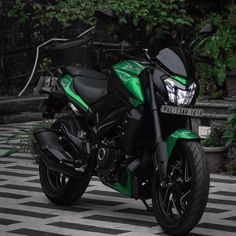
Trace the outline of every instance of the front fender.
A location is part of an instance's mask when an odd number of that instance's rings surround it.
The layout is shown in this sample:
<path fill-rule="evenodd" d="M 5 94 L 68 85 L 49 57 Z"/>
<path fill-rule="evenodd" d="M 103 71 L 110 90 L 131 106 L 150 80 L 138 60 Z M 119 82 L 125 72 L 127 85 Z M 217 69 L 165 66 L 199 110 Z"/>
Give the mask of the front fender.
<path fill-rule="evenodd" d="M 199 140 L 200 142 L 200 138 L 197 133 L 194 132 L 190 130 L 184 129 L 178 129 L 168 137 L 167 142 L 167 150 L 169 158 L 173 151 L 177 141 L 180 139 L 189 140 Z"/>

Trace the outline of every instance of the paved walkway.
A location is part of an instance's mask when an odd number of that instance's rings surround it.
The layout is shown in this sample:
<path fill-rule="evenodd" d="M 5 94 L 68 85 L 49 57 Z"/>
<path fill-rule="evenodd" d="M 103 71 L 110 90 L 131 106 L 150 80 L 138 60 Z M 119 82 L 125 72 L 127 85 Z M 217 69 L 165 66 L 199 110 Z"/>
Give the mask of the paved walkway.
<path fill-rule="evenodd" d="M 54 205 L 49 202 L 42 192 L 38 177 L 38 167 L 31 155 L 27 153 L 19 152 L 19 147 L 25 151 L 24 146 L 25 142 L 20 142 L 20 138 L 24 140 L 27 136 L 27 130 L 32 127 L 33 123 L 10 125 L 0 126 L 0 155 L 9 155 L 0 159 L 0 236 L 32 235 L 33 236 L 48 236 L 109 235 L 136 236 L 165 235 L 161 229 L 157 224 L 152 214 L 147 214 L 142 203 L 128 198 L 108 188 L 100 183 L 97 178 L 93 178 L 83 198 L 74 205 L 69 207 L 59 207 Z M 190 235 L 236 236 L 236 177 L 232 177 L 220 175 L 211 175 L 211 184 L 209 200 L 206 210 L 201 221 Z M 15 153 L 11 152 L 13 146 Z"/>

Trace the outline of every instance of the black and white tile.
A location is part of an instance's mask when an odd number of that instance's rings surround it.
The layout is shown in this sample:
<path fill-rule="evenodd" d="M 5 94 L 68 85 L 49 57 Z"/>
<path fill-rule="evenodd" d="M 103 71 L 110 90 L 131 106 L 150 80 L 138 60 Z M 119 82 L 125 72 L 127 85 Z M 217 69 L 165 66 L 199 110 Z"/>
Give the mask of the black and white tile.
<path fill-rule="evenodd" d="M 26 137 L 27 132 L 35 123 L 30 123 L 0 126 L 0 155 L 5 156 L 0 159 L 0 236 L 18 236 L 22 235 L 29 236 L 67 236 L 90 235 L 94 236 L 99 235 L 147 236 L 152 235 L 166 235 L 158 225 L 151 212 L 146 212 L 144 205 L 141 202 L 130 199 L 121 194 L 116 192 L 101 184 L 97 178 L 92 179 L 90 185 L 80 201 L 72 206 L 68 207 L 55 206 L 49 202 L 42 192 L 38 176 L 38 167 L 32 156 L 28 153 L 19 152 L 19 150 L 8 151 L 21 139 Z M 198 226 L 192 231 L 190 235 L 236 236 L 236 177 L 220 175 L 211 175 L 211 186 L 208 204 L 205 212 Z"/>

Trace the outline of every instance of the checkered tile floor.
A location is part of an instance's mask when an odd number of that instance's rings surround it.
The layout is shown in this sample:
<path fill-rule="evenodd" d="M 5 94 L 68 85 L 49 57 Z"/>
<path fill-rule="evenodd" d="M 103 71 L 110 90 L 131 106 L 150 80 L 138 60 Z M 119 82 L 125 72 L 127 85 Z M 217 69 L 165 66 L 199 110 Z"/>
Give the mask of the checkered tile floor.
<path fill-rule="evenodd" d="M 147 236 L 152 235 L 165 235 L 160 227 L 159 227 L 151 213 L 147 213 L 144 206 L 141 202 L 130 199 L 112 190 L 101 184 L 97 178 L 93 178 L 83 198 L 74 205 L 69 207 L 61 207 L 51 204 L 44 195 L 41 190 L 38 175 L 38 166 L 30 154 L 22 152 L 17 146 L 21 145 L 21 149 L 25 151 L 20 141 L 26 138 L 27 131 L 35 123 L 26 123 L 24 124 L 10 125 L 0 126 L 0 155 L 3 156 L 0 160 L 0 236 L 14 236 L 18 235 L 35 236 L 49 236 L 108 235 L 139 236 L 143 235 Z M 190 235 L 236 236 L 236 177 L 220 175 L 211 175 L 211 183 L 210 194 L 206 210 L 200 222 Z"/>

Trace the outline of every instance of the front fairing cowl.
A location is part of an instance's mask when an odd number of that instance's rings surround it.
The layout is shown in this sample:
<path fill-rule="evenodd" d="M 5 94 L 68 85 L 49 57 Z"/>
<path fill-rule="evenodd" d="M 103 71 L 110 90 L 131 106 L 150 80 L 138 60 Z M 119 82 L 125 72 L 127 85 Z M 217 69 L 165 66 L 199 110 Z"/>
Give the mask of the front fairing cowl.
<path fill-rule="evenodd" d="M 180 76 L 189 78 L 190 80 L 194 79 L 194 64 L 192 59 L 190 55 L 179 48 L 165 48 L 161 50 L 156 57 L 172 74 L 178 75 Z"/>

